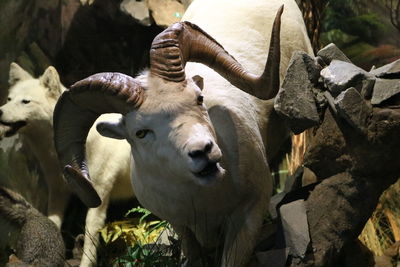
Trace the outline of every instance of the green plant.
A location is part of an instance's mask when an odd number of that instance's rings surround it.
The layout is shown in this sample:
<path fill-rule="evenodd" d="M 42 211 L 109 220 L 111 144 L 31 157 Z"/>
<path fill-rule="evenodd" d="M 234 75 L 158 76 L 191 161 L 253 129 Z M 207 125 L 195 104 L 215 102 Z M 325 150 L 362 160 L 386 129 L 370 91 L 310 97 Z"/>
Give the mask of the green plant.
<path fill-rule="evenodd" d="M 137 207 L 128 211 L 125 216 L 136 216 L 126 220 L 113 222 L 108 224 L 100 231 L 102 239 L 106 245 L 117 244 L 121 245 L 121 241 L 125 245 L 126 249 L 124 254 L 116 257 L 114 263 L 118 266 L 128 267 L 135 266 L 145 267 L 156 266 L 178 266 L 180 261 L 180 249 L 177 241 L 170 226 L 166 221 L 154 220 L 149 220 L 151 212 L 141 207 Z M 169 240 L 161 240 L 165 237 Z"/>
<path fill-rule="evenodd" d="M 170 267 L 179 266 L 179 258 L 178 260 L 167 253 L 163 249 L 156 245 L 148 246 L 143 246 L 138 244 L 132 247 L 128 247 L 126 255 L 119 258 L 115 261 L 121 266 L 126 267 L 138 266 L 143 267 L 158 267 L 156 266 L 165 267 Z"/>

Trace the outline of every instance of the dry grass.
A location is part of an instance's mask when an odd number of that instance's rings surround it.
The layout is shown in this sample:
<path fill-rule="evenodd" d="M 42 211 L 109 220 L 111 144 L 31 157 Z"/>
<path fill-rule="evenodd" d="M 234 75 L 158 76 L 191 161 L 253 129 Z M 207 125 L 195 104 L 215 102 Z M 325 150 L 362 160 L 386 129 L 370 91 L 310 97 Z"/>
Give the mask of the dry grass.
<path fill-rule="evenodd" d="M 359 238 L 362 242 L 365 245 L 378 256 L 383 255 L 384 251 L 397 241 L 400 241 L 400 180 L 393 185 L 381 195 L 380 201 L 376 209 L 366 225 Z"/>

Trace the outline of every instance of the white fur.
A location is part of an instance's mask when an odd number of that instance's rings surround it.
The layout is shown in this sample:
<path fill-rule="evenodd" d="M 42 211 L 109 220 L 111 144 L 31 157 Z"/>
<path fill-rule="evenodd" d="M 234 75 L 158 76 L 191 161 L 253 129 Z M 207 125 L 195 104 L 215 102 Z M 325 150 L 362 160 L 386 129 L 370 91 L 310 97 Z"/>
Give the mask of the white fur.
<path fill-rule="evenodd" d="M 53 112 L 56 102 L 61 94 L 65 89 L 60 82 L 57 72 L 53 67 L 49 67 L 39 79 L 34 78 L 16 64 L 12 63 L 10 69 L 10 87 L 8 96 L 10 100 L 0 108 L 1 112 L 0 121 L 8 123 L 26 120 L 27 124 L 18 131 L 23 141 L 27 143 L 39 162 L 46 180 L 49 192 L 48 203 L 48 216 L 60 229 L 63 219 L 64 213 L 70 194 L 69 190 L 62 176 L 53 142 Z M 109 199 L 118 200 L 125 200 L 134 197 L 130 180 L 130 145 L 125 141 L 106 138 L 99 135 L 95 129 L 91 129 L 87 141 L 87 156 L 90 171 L 94 174 L 93 183 L 102 200 L 102 206 L 89 209 L 86 217 L 84 249 L 81 266 L 92 266 L 92 262 L 96 262 L 96 246 L 98 242 L 98 232 L 104 225 Z M 118 114 L 106 114 L 99 118 L 98 122 L 104 120 L 117 120 L 122 116 Z M 25 105 L 21 100 L 30 100 Z"/>
<path fill-rule="evenodd" d="M 145 72 L 139 80 L 147 79 L 144 101 L 140 108 L 127 114 L 120 123 L 102 123 L 100 129 L 109 136 L 125 137 L 131 145 L 134 162 L 132 180 L 138 200 L 147 208 L 160 217 L 169 221 L 183 240 L 183 249 L 190 262 L 200 255 L 199 247 L 213 248 L 221 237 L 217 231 L 224 228 L 222 266 L 244 266 L 248 261 L 256 242 L 272 191 L 272 182 L 267 160 L 272 158 L 289 133 L 273 112 L 273 102 L 257 99 L 234 87 L 214 71 L 201 64 L 187 63 L 186 76 L 200 75 L 205 79 L 203 92 L 205 105 L 200 106 L 195 103 L 199 90 L 190 78 L 186 80 L 187 84 L 166 82 Z M 247 69 L 256 74 L 260 74 L 265 65 L 273 20 L 280 5 L 286 4 L 282 20 L 280 77 L 283 78 L 292 53 L 295 49 L 313 53 L 300 12 L 294 0 L 197 0 L 192 3 L 183 18 L 196 24 L 212 36 Z M 206 179 L 194 176 L 192 172 L 205 166 L 205 161 L 190 158 L 187 153 L 203 147 L 210 139 L 214 146 L 207 156 L 211 160 L 219 160 L 218 173 Z M 151 130 L 144 139 L 137 138 L 136 132 L 143 129 Z"/>

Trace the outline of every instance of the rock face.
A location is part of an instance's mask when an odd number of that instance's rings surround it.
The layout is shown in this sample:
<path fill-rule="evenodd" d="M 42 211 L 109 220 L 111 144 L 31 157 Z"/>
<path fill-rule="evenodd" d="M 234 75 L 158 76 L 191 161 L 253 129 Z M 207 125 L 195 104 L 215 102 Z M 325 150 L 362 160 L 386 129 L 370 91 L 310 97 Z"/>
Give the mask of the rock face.
<path fill-rule="evenodd" d="M 396 60 L 396 61 L 376 69 L 370 72 L 372 74 L 379 78 L 395 78 L 400 79 L 400 60 Z"/>
<path fill-rule="evenodd" d="M 280 206 L 280 212 L 282 224 L 284 231 L 284 236 L 286 245 L 290 250 L 290 254 L 295 257 L 303 258 L 304 257 L 310 242 L 310 238 L 308 228 L 308 223 L 306 213 L 306 209 L 304 200 L 300 199 L 284 205 Z"/>
<path fill-rule="evenodd" d="M 181 17 L 182 17 L 185 10 L 184 6 L 179 2 L 175 0 L 148 0 L 148 6 L 151 11 L 153 17 L 156 24 L 162 27 L 167 27 L 176 22 L 180 21 Z"/>
<path fill-rule="evenodd" d="M 278 94 L 275 104 L 276 111 L 282 115 L 295 133 L 310 127 L 314 127 L 309 145 L 305 155 L 304 166 L 312 170 L 320 183 L 315 186 L 305 201 L 305 211 L 310 233 L 311 247 L 305 253 L 304 257 L 297 257 L 303 249 L 291 250 L 288 261 L 290 266 L 341 266 L 339 261 L 343 251 L 361 232 L 364 225 L 374 210 L 383 191 L 400 177 L 400 159 L 396 147 L 400 147 L 398 135 L 400 128 L 400 91 L 399 60 L 370 72 L 364 71 L 351 63 L 332 45 L 317 52 L 317 58 L 310 61 L 306 55 L 294 55 L 286 77 Z M 295 245 L 288 242 L 293 247 L 304 248 L 304 235 L 295 234 L 301 232 L 292 230 L 287 236 L 295 236 Z M 322 66 L 319 74 L 315 76 L 315 68 L 305 62 L 319 62 L 314 66 Z M 286 212 L 281 219 L 286 228 L 290 229 L 289 225 Z M 330 105 L 324 106 L 321 97 Z M 321 118 L 319 122 L 308 118 Z M 296 201 L 287 204 L 296 205 Z M 296 218 L 304 218 L 298 214 Z"/>
<path fill-rule="evenodd" d="M 321 71 L 321 76 L 324 82 L 325 86 L 330 92 L 333 96 L 337 96 L 343 91 L 350 87 L 354 87 L 358 86 L 361 82 L 369 76 L 367 72 L 360 68 L 350 63 L 334 59 L 329 66 L 325 68 Z"/>
<path fill-rule="evenodd" d="M 180 2 L 176 0 L 144 0 L 140 1 L 136 0 L 125 0 L 121 3 L 120 7 L 122 11 L 132 16 L 136 20 L 140 23 L 145 26 L 150 26 L 153 19 L 156 24 L 162 27 L 167 27 L 176 22 L 180 21 L 185 9 L 184 5 Z"/>
<path fill-rule="evenodd" d="M 379 105 L 383 102 L 386 101 L 400 93 L 400 78 L 398 79 L 378 79 L 380 78 L 376 79 L 376 80 L 372 95 L 371 104 L 375 105 Z"/>
<path fill-rule="evenodd" d="M 292 131 L 297 134 L 309 128 L 320 124 L 325 110 L 324 101 L 329 104 L 330 108 L 360 133 L 366 133 L 373 106 L 391 105 L 396 106 L 400 104 L 400 59 L 370 72 L 367 72 L 351 63 L 335 45 L 331 44 L 318 52 L 315 59 L 304 53 L 294 53 L 288 68 L 286 76 L 276 98 L 274 107 L 277 112 L 285 118 Z M 328 64 L 323 68 L 323 64 Z"/>
<path fill-rule="evenodd" d="M 310 127 L 318 125 L 320 120 L 313 94 L 314 86 L 311 80 L 319 71 L 319 70 L 313 59 L 305 53 L 301 52 L 295 52 L 289 65 L 285 79 L 275 99 L 274 107 L 277 112 L 285 117 L 290 128 L 295 134 L 300 133 Z"/>
<path fill-rule="evenodd" d="M 61 9 L 61 0 L 37 0 L 33 1 L 25 0 L 3 0 L 0 4 L 0 93 L 0 100 L 3 100 L 6 94 L 8 86 L 8 71 L 10 63 L 18 59 L 23 64 L 25 69 L 37 75 L 39 74 L 40 64 L 37 59 L 42 56 L 42 51 L 46 50 L 47 57 L 55 55 L 60 46 L 61 23 L 59 10 Z"/>
<path fill-rule="evenodd" d="M 135 19 L 141 24 L 146 26 L 150 26 L 151 24 L 150 17 L 150 13 L 147 5 L 145 1 L 127 0 L 123 0 L 120 5 L 120 9 L 125 13 L 130 15 Z"/>
<path fill-rule="evenodd" d="M 351 63 L 350 59 L 338 48 L 337 47 L 335 44 L 331 43 L 323 48 L 321 50 L 317 52 L 317 56 L 321 58 L 327 66 L 328 65 L 330 64 L 332 60 L 339 60 L 344 62 Z"/>
<path fill-rule="evenodd" d="M 367 123 L 370 116 L 372 112 L 372 108 L 371 105 L 364 101 L 361 95 L 355 88 L 351 87 L 345 91 L 340 94 L 335 100 L 335 105 L 338 112 L 340 116 L 344 118 L 355 130 L 361 133 L 365 133 L 367 129 L 366 128 Z"/>

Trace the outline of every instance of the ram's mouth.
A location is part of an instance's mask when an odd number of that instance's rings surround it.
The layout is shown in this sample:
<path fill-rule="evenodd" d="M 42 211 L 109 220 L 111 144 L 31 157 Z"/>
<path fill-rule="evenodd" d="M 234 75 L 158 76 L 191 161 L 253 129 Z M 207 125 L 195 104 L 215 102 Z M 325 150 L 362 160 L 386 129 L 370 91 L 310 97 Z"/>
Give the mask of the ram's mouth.
<path fill-rule="evenodd" d="M 217 162 L 213 162 L 209 161 L 201 171 L 194 173 L 195 176 L 201 178 L 206 178 L 217 175 L 219 172 L 218 164 Z"/>
<path fill-rule="evenodd" d="M 9 128 L 5 131 L 4 137 L 9 137 L 15 135 L 18 131 L 19 129 L 23 127 L 27 124 L 26 121 L 19 121 L 11 123 L 9 122 L 0 121 L 0 124 Z"/>

